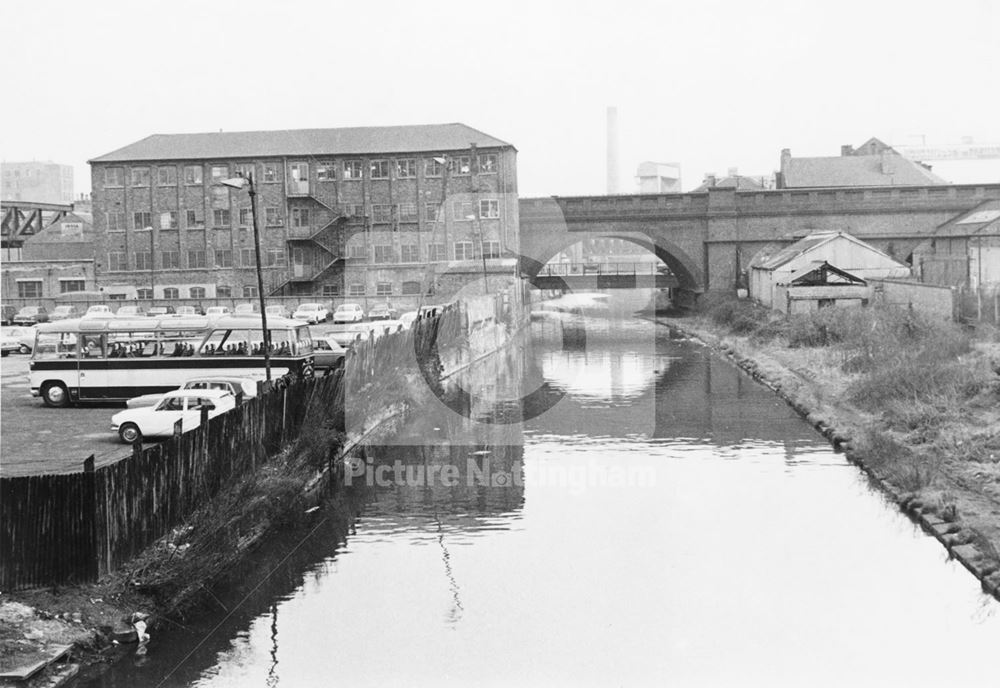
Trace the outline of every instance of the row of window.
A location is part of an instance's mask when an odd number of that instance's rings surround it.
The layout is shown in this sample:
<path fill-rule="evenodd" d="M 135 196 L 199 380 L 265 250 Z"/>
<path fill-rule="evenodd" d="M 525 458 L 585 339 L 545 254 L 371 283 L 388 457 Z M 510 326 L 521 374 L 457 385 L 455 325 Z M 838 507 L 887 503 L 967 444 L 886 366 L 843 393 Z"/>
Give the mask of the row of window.
<path fill-rule="evenodd" d="M 41 298 L 43 295 L 43 280 L 23 279 L 17 279 L 17 292 L 19 298 Z M 66 293 L 83 291 L 87 288 L 85 279 L 59 279 L 59 293 Z"/>
<path fill-rule="evenodd" d="M 453 217 L 457 220 L 500 219 L 500 207 L 498 199 L 480 199 L 478 203 L 478 217 L 476 213 L 476 203 L 472 201 L 454 201 L 453 206 Z M 394 204 L 372 204 L 370 214 L 373 223 L 387 224 L 396 221 L 404 223 L 418 221 L 416 204 L 410 203 Z M 155 214 L 156 226 L 160 229 L 179 229 L 179 211 L 166 211 Z M 152 229 L 154 225 L 154 215 L 151 211 L 141 210 L 132 213 L 132 228 L 136 230 Z M 107 212 L 107 231 L 123 231 L 127 230 L 126 213 L 118 211 Z M 309 227 L 312 220 L 309 208 L 291 208 L 291 227 Z M 285 223 L 279 207 L 264 207 L 264 227 L 281 227 Z M 212 214 L 212 227 L 230 228 L 232 215 L 230 209 L 213 209 Z M 201 210 L 185 210 L 185 228 L 205 228 Z M 441 203 L 425 203 L 425 219 L 429 222 L 439 221 Z M 252 224 L 251 208 L 239 208 L 238 213 L 238 226 L 249 228 Z M 349 216 L 364 215 L 364 206 L 352 206 L 344 207 L 345 214 Z"/>
<path fill-rule="evenodd" d="M 159 264 L 154 266 L 154 253 L 150 251 L 131 252 L 131 269 L 126 251 L 109 252 L 107 270 L 113 272 L 133 270 L 139 271 L 158 269 L 208 269 L 210 252 L 213 259 L 211 266 L 217 268 L 256 267 L 254 249 L 240 249 L 238 254 L 230 249 L 217 248 L 211 252 L 205 249 L 191 249 L 184 252 L 178 251 L 159 251 Z M 372 262 L 377 264 L 404 263 L 421 263 L 420 248 L 415 244 L 404 244 L 399 247 L 398 261 L 395 247 L 391 245 L 373 245 Z M 484 257 L 489 259 L 502 257 L 500 241 L 486 241 L 482 243 L 482 252 L 478 251 L 479 243 L 470 241 L 458 241 L 453 244 L 453 260 L 468 260 Z M 267 249 L 261 253 L 263 267 L 285 267 L 287 263 L 286 249 Z M 426 246 L 426 261 L 439 262 L 448 260 L 445 243 L 431 243 Z M 367 247 L 362 245 L 351 246 L 349 257 L 354 260 L 367 260 L 369 256 Z M 295 261 L 299 265 L 304 263 L 304 255 L 297 251 Z M 238 265 L 233 261 L 238 256 Z M 187 258 L 182 265 L 182 257 Z"/>
<path fill-rule="evenodd" d="M 107 270 L 113 272 L 133 270 L 172 269 L 200 269 L 209 267 L 209 251 L 202 249 L 192 249 L 184 252 L 185 264 L 181 263 L 182 253 L 178 251 L 163 251 L 159 253 L 160 260 L 158 266 L 153 264 L 154 258 L 153 253 L 149 251 L 132 252 L 131 268 L 129 267 L 128 254 L 123 251 L 109 252 Z M 288 263 L 285 249 L 268 249 L 262 251 L 261 259 L 263 267 L 285 267 Z M 223 268 L 238 267 L 234 262 L 235 252 L 230 249 L 215 249 L 212 253 L 213 260 L 212 267 Z M 254 249 L 239 249 L 239 267 L 256 267 Z"/>
<path fill-rule="evenodd" d="M 152 229 L 154 225 L 154 213 L 145 210 L 132 212 L 132 228 L 138 230 Z M 179 229 L 179 211 L 155 213 L 156 225 L 159 229 Z M 124 231 L 128 228 L 125 212 L 113 211 L 107 213 L 107 231 Z M 265 207 L 264 212 L 264 227 L 281 227 L 285 223 L 280 207 Z M 199 210 L 185 210 L 185 228 L 205 228 L 203 212 Z M 214 209 L 212 213 L 212 226 L 227 228 L 231 226 L 231 211 L 227 209 Z M 252 223 L 251 208 L 240 208 L 238 212 L 238 224 L 242 227 L 250 227 Z"/>
<path fill-rule="evenodd" d="M 420 281 L 402 281 L 400 295 L 420 295 L 422 286 Z M 347 286 L 346 295 L 350 297 L 361 297 L 369 295 L 367 287 L 364 283 L 352 283 Z M 391 296 L 395 295 L 394 285 L 390 282 L 379 282 L 375 284 L 374 296 Z M 323 285 L 321 294 L 325 297 L 339 297 L 345 295 L 340 285 Z"/>
<path fill-rule="evenodd" d="M 415 158 L 362 160 L 320 161 L 315 165 L 315 180 L 322 181 L 373 179 L 416 179 L 419 165 L 422 161 L 424 177 L 442 177 L 447 167 L 449 175 L 494 174 L 498 171 L 498 155 L 494 153 L 481 153 L 474 157 L 470 155 L 420 159 Z M 233 166 L 232 171 L 228 164 L 209 165 L 209 178 L 212 185 L 234 176 L 248 176 L 254 172 L 255 163 L 241 163 Z M 130 187 L 149 187 L 154 180 L 154 168 L 149 166 L 128 167 Z M 156 186 L 176 186 L 178 182 L 178 167 L 174 165 L 159 165 L 155 167 Z M 202 185 L 204 181 L 204 165 L 185 165 L 180 168 L 180 179 L 184 185 Z M 261 174 L 254 178 L 264 183 L 282 182 L 280 162 L 261 162 Z M 309 183 L 310 162 L 289 163 L 288 178 L 293 183 Z M 126 167 L 104 167 L 104 187 L 124 187 Z"/>
<path fill-rule="evenodd" d="M 397 262 L 395 246 L 389 245 L 373 245 L 372 262 L 376 264 L 385 264 L 398 262 L 405 263 L 416 263 L 421 262 L 419 246 L 413 244 L 404 244 L 399 247 L 399 257 Z M 482 253 L 479 249 L 480 243 L 471 241 L 458 241 L 453 243 L 453 260 L 469 260 L 484 257 L 488 259 L 502 257 L 500 241 L 486 241 L 482 243 Z M 439 262 L 448 260 L 445 243 L 431 243 L 426 245 L 426 260 L 430 262 Z M 368 260 L 368 247 L 355 245 L 350 247 L 349 258 L 353 260 Z"/>

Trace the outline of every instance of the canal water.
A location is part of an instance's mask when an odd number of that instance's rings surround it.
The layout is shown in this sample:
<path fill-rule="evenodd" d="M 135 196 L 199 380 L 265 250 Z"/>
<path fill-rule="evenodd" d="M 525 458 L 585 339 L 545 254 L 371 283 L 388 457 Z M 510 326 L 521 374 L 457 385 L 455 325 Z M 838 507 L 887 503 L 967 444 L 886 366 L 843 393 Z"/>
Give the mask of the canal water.
<path fill-rule="evenodd" d="M 1000 630 L 1000 605 L 980 592 L 978 582 L 880 495 L 860 472 L 772 393 L 705 349 L 643 319 L 610 320 L 555 314 L 535 323 L 513 356 L 484 362 L 477 372 L 455 379 L 444 403 L 433 397 L 391 437 L 382 439 L 352 464 L 349 494 L 311 515 L 305 526 L 276 538 L 201 619 L 157 633 L 144 655 L 128 657 L 88 686 L 536 686 L 995 686 Z"/>

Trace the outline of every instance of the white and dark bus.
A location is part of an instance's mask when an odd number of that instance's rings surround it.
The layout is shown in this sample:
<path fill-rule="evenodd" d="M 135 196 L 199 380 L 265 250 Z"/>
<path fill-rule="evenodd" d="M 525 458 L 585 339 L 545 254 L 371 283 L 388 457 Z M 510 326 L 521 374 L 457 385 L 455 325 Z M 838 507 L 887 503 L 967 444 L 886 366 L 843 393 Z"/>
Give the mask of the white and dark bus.
<path fill-rule="evenodd" d="M 29 367 L 31 394 L 42 398 L 47 406 L 59 407 L 78 402 L 107 402 L 122 401 L 144 394 L 164 392 L 176 388 L 191 376 L 259 376 L 264 373 L 265 360 L 260 316 L 255 315 L 224 317 L 212 320 L 203 316 L 168 316 L 148 318 L 80 318 L 39 325 Z M 268 318 L 272 379 L 287 375 L 309 377 L 313 375 L 313 349 L 309 328 L 301 322 L 283 318 Z"/>

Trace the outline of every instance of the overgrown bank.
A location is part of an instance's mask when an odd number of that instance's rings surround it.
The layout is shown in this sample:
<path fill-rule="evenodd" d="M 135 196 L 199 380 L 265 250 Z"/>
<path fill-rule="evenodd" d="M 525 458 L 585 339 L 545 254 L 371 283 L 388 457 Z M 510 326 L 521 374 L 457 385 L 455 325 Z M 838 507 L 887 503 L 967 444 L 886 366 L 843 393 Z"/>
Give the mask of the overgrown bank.
<path fill-rule="evenodd" d="M 787 400 L 863 468 L 906 510 L 934 535 L 983 582 L 984 589 L 1000 598 L 1000 338 L 995 330 L 966 331 L 957 324 L 930 321 L 914 311 L 889 308 L 823 309 L 812 314 L 789 317 L 726 295 L 705 295 L 697 310 L 683 317 L 663 320 L 722 351 Z"/>

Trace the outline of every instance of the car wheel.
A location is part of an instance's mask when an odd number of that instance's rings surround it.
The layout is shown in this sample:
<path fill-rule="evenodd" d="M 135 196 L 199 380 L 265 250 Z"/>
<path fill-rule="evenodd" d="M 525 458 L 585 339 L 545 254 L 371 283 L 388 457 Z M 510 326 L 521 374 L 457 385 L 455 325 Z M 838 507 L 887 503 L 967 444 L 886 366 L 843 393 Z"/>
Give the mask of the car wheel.
<path fill-rule="evenodd" d="M 19 353 L 26 354 L 30 353 L 31 349 L 22 343 L 19 347 Z"/>
<path fill-rule="evenodd" d="M 69 394 L 64 384 L 50 382 L 44 384 L 41 389 L 41 394 L 43 401 L 47 406 L 56 408 L 61 407 L 65 407 L 69 402 Z"/>
<path fill-rule="evenodd" d="M 0 352 L 0 356 L 5 357 L 9 355 L 10 351 L 5 349 Z"/>
<path fill-rule="evenodd" d="M 134 423 L 129 422 L 120 426 L 118 433 L 120 438 L 124 443 L 131 444 L 142 440 L 142 434 L 138 426 Z"/>

